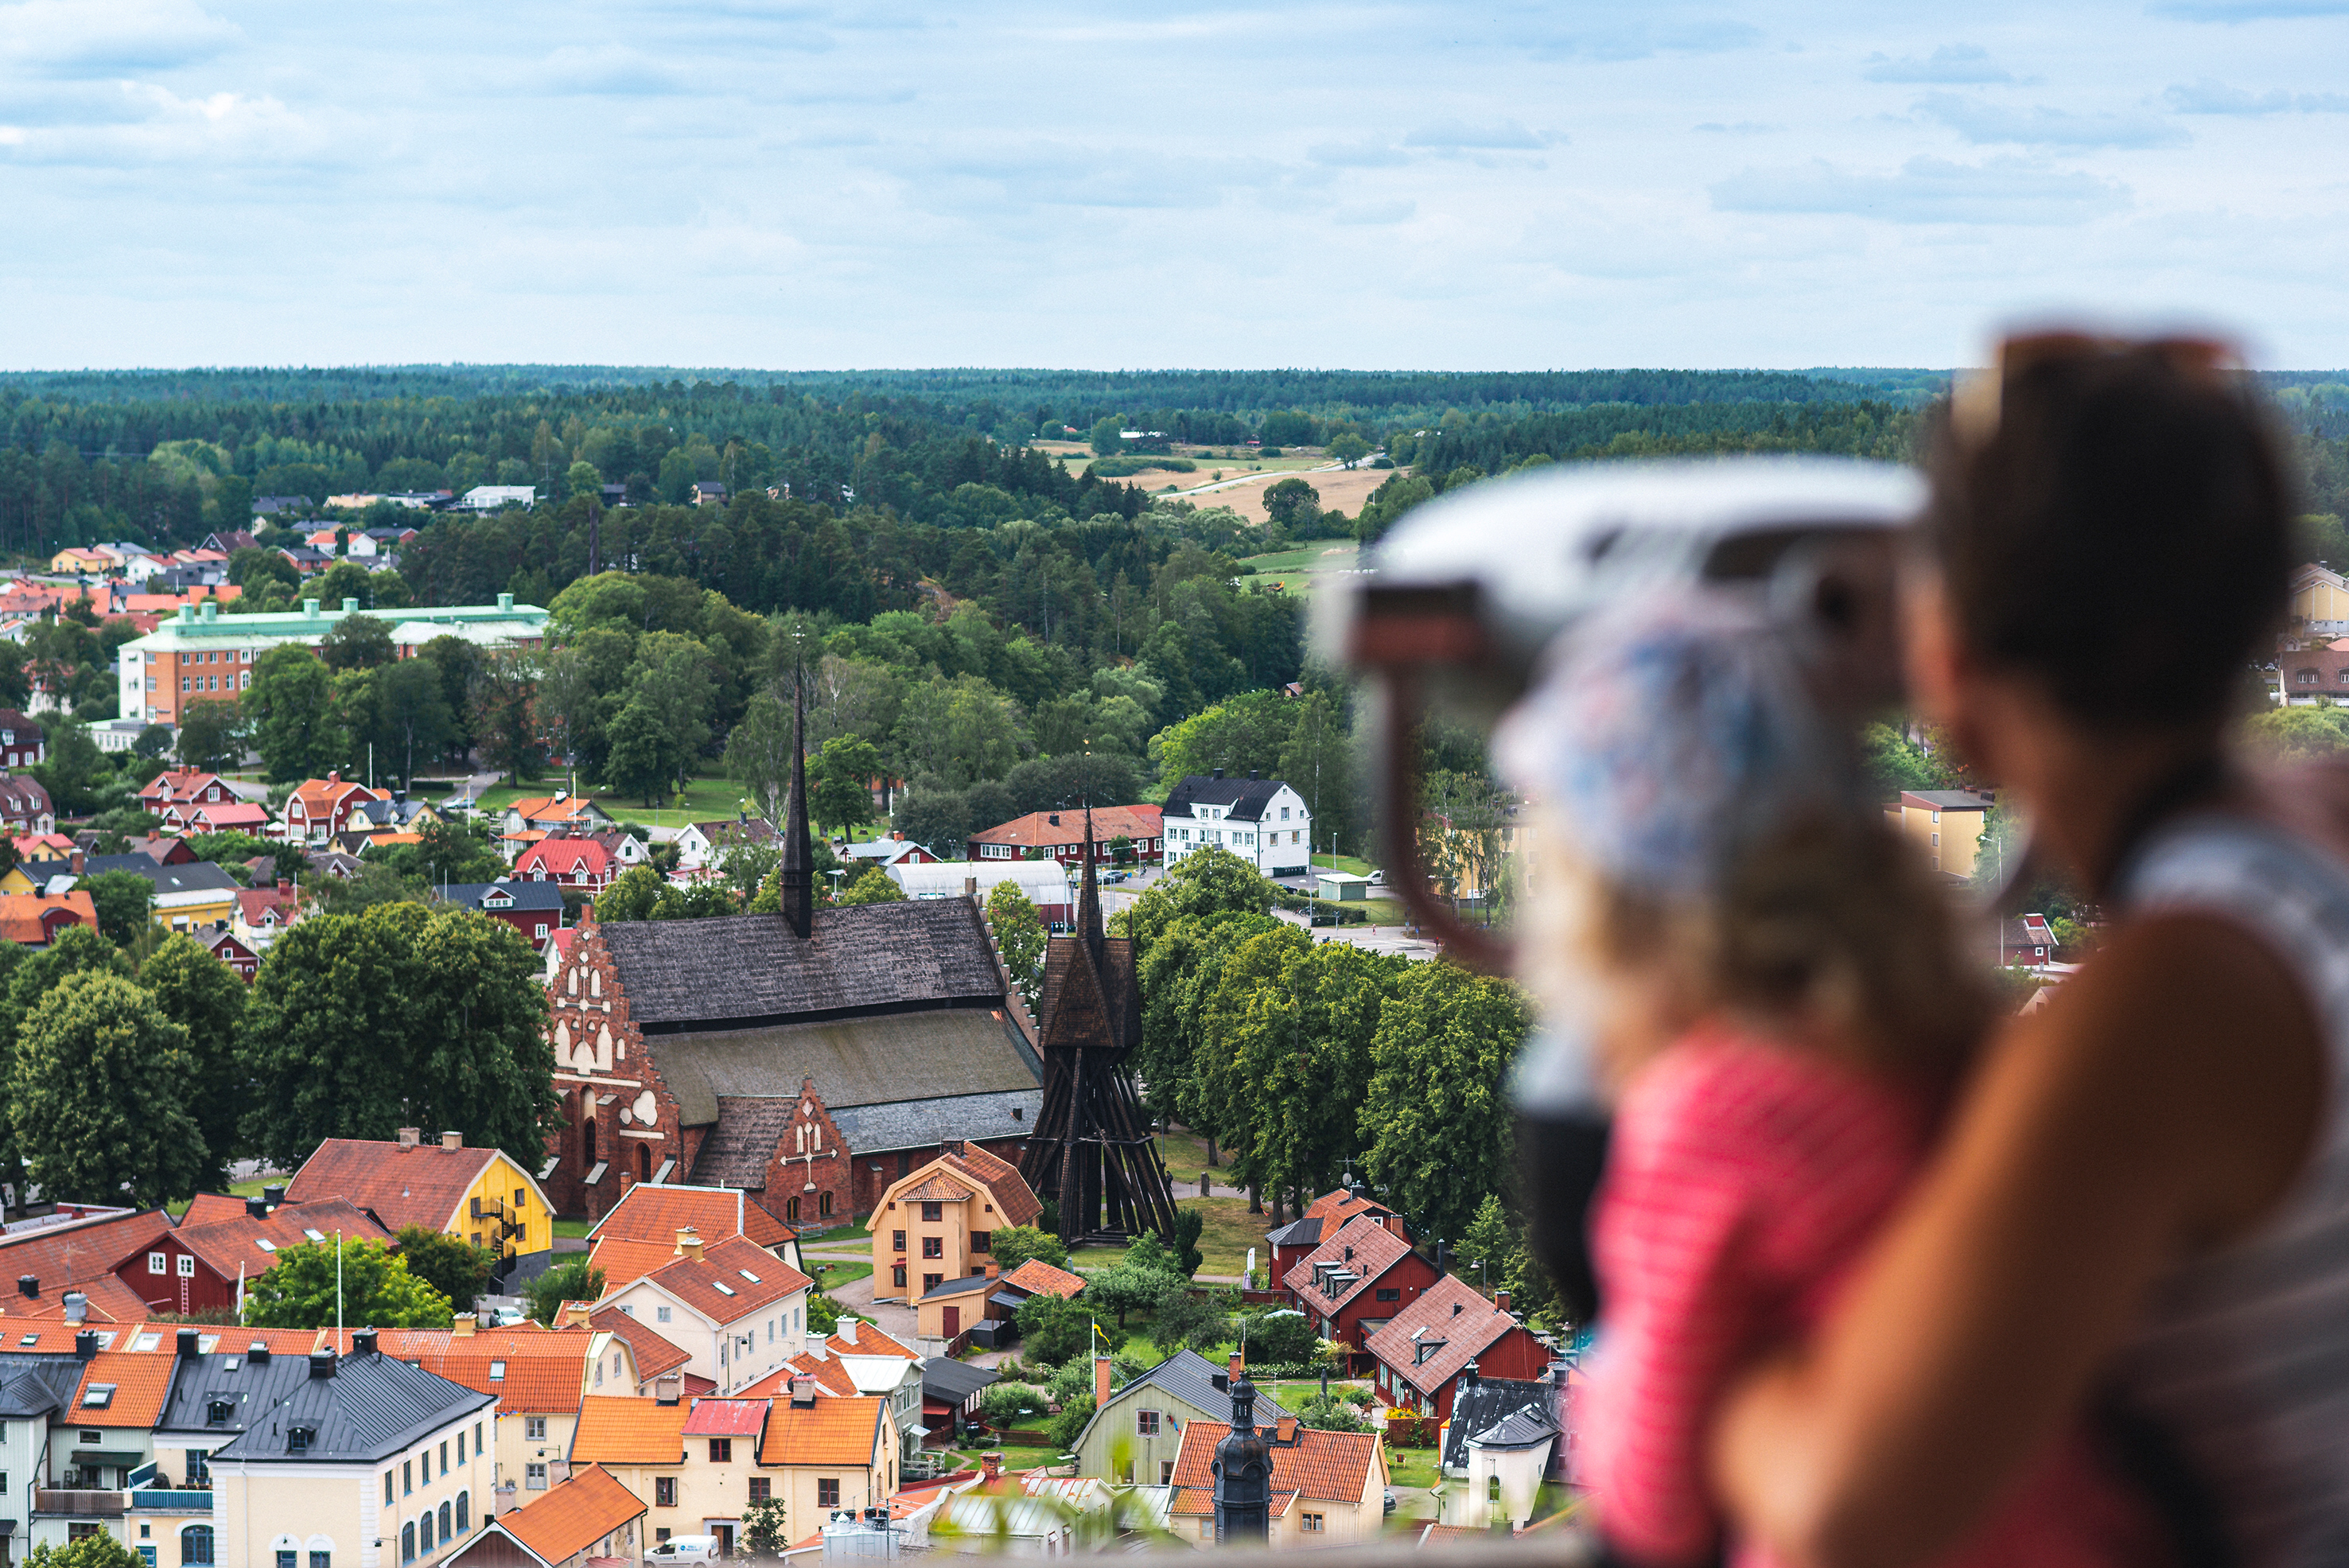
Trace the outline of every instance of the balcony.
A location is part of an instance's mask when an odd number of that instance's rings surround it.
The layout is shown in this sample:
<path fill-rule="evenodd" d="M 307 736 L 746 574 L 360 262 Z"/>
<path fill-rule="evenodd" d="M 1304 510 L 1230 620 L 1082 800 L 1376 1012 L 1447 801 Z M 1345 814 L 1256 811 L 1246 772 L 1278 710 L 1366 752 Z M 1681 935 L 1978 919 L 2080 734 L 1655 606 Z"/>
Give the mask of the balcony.
<path fill-rule="evenodd" d="M 134 1490 L 129 1494 L 129 1509 L 132 1511 L 191 1512 L 210 1513 L 212 1493 L 208 1490 L 185 1490 L 149 1487 Z"/>
<path fill-rule="evenodd" d="M 80 1518 L 120 1516 L 124 1511 L 124 1493 L 118 1490 L 69 1490 L 36 1487 L 33 1492 L 33 1511 L 36 1515 Z"/>

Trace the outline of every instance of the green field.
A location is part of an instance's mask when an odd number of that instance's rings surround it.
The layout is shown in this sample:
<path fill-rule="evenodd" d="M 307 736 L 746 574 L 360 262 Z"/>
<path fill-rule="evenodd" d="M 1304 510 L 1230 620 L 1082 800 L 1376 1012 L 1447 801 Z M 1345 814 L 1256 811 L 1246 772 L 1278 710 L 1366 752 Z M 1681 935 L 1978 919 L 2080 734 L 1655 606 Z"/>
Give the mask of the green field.
<path fill-rule="evenodd" d="M 1359 561 L 1359 545 L 1350 541 L 1316 540 L 1294 549 L 1245 558 L 1241 564 L 1253 567 L 1259 581 L 1278 582 L 1285 592 L 1296 592 L 1313 587 L 1319 576 L 1331 572 L 1354 570 Z M 1212 504 L 1213 496 L 1200 498 L 1203 504 Z"/>

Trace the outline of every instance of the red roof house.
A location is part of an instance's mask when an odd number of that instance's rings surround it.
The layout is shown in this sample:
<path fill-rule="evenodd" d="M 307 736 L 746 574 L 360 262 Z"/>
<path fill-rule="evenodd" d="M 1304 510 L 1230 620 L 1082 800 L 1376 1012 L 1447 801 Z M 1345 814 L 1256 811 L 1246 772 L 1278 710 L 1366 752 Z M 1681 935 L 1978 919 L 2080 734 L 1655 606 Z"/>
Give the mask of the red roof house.
<path fill-rule="evenodd" d="M 599 890 L 609 883 L 618 869 L 609 850 L 591 837 L 549 836 L 533 844 L 515 860 L 514 874 L 517 879 L 552 882 Z"/>
<path fill-rule="evenodd" d="M 1441 1278 L 1432 1263 L 1416 1252 L 1404 1238 L 1378 1225 L 1350 1224 L 1283 1275 L 1282 1283 L 1324 1338 L 1363 1349 L 1369 1338 Z"/>
<path fill-rule="evenodd" d="M 348 826 L 361 804 L 390 798 L 387 792 L 376 792 L 358 783 L 343 781 L 337 770 L 324 780 L 305 780 L 287 801 L 284 823 L 287 838 L 320 843 Z"/>
<path fill-rule="evenodd" d="M 968 859 L 1027 859 L 1030 850 L 1043 850 L 1064 864 L 1081 865 L 1085 816 L 1081 811 L 1038 812 L 972 835 L 968 841 Z M 1092 808 L 1094 857 L 1103 864 L 1112 859 L 1112 842 L 1122 836 L 1130 841 L 1137 859 L 1149 863 L 1163 859 L 1162 806 L 1147 805 Z"/>
<path fill-rule="evenodd" d="M 1447 1274 L 1369 1337 L 1367 1347 L 1379 1363 L 1374 1377 L 1378 1392 L 1391 1406 L 1448 1418 L 1464 1370 L 1475 1364 L 1479 1376 L 1530 1381 L 1539 1376 L 1550 1361 L 1550 1352 L 1508 1312 L 1506 1292 L 1491 1302 L 1463 1281 Z"/>

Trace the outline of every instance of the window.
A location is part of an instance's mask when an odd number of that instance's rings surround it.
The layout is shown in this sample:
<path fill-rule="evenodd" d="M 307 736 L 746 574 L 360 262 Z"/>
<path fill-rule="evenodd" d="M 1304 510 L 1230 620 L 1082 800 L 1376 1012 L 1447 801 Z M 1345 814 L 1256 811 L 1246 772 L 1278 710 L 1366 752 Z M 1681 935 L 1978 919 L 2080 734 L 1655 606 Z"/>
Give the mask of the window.
<path fill-rule="evenodd" d="M 893 1250 L 898 1252 L 903 1252 L 906 1251 L 906 1233 L 904 1230 L 893 1231 Z"/>
<path fill-rule="evenodd" d="M 921 1255 L 926 1259 L 936 1259 L 943 1257 L 943 1238 L 936 1236 L 926 1236 L 922 1239 Z"/>
<path fill-rule="evenodd" d="M 455 1501 L 455 1521 L 458 1532 L 461 1533 L 470 1530 L 470 1491 L 460 1490 Z"/>
<path fill-rule="evenodd" d="M 185 1471 L 187 1485 L 191 1490 L 207 1490 L 210 1485 L 208 1453 L 199 1449 L 185 1450 Z M 0 1480 L 0 1490 L 5 1490 L 5 1482 Z"/>
<path fill-rule="evenodd" d="M 306 1454 L 315 1440 L 316 1429 L 308 1426 L 297 1426 L 288 1427 L 287 1438 L 287 1452 L 291 1455 Z"/>
<path fill-rule="evenodd" d="M 461 1466 L 466 1462 L 466 1439 L 467 1434 L 460 1430 L 457 1438 L 457 1462 Z"/>
<path fill-rule="evenodd" d="M 412 1521 L 402 1526 L 400 1537 L 401 1563 L 413 1563 L 417 1559 L 416 1527 Z"/>
<path fill-rule="evenodd" d="M 1174 1469 L 1173 1460 L 1161 1460 L 1158 1484 L 1163 1486 L 1171 1484 Z"/>
<path fill-rule="evenodd" d="M 1305 1532 L 1313 1533 L 1322 1532 L 1324 1529 L 1324 1515 L 1315 1512 L 1307 1512 L 1302 1515 L 1302 1529 Z"/>
<path fill-rule="evenodd" d="M 656 1544 L 665 1543 L 671 1539 L 672 1531 L 666 1527 L 657 1527 L 654 1532 Z"/>
<path fill-rule="evenodd" d="M 168 1265 L 166 1254 L 160 1252 L 150 1252 L 147 1258 L 147 1269 L 150 1275 L 161 1276 L 167 1274 Z"/>
<path fill-rule="evenodd" d="M 543 1417 L 526 1417 L 524 1420 L 525 1437 L 526 1441 L 539 1442 L 546 1440 L 547 1434 L 546 1418 Z"/>
<path fill-rule="evenodd" d="M 1137 1411 L 1136 1421 L 1136 1435 L 1155 1436 L 1160 1432 L 1160 1411 L 1154 1409 L 1144 1409 Z"/>
<path fill-rule="evenodd" d="M 274 1552 L 275 1568 L 299 1568 L 299 1549 L 281 1549 Z"/>
<path fill-rule="evenodd" d="M 709 1457 L 711 1463 L 730 1463 L 731 1454 L 730 1438 L 713 1438 L 709 1440 Z"/>
<path fill-rule="evenodd" d="M 2317 671 L 2311 670 L 2304 670 L 2297 672 L 2296 680 L 2298 684 L 2312 686 L 2317 684 L 2318 680 Z"/>
<path fill-rule="evenodd" d="M 655 1506 L 671 1508 L 677 1507 L 677 1477 L 659 1477 L 655 1479 Z"/>
<path fill-rule="evenodd" d="M 332 1568 L 332 1552 L 328 1550 L 311 1549 L 308 1553 L 309 1568 Z"/>
<path fill-rule="evenodd" d="M 829 1217 L 833 1213 L 833 1196 L 829 1190 L 820 1194 L 819 1202 L 820 1217 Z M 1016 1120 L 1019 1113 L 1016 1108 L 1014 1113 Z"/>
<path fill-rule="evenodd" d="M 158 1559 L 155 1546 L 149 1544 L 143 1544 L 136 1547 L 137 1556 L 145 1568 L 157 1568 Z"/>
<path fill-rule="evenodd" d="M 438 1510 L 439 1539 L 444 1543 L 452 1538 L 451 1522 L 452 1524 L 453 1504 L 449 1501 L 444 1501 Z"/>
<path fill-rule="evenodd" d="M 387 1507 L 394 1501 L 395 1490 L 393 1474 L 388 1470 L 383 1477 L 383 1502 Z"/>
<path fill-rule="evenodd" d="M 176 1272 L 180 1278 L 193 1278 L 195 1272 L 195 1258 L 191 1254 L 181 1254 L 176 1260 Z"/>
<path fill-rule="evenodd" d="M 672 1309 L 666 1305 L 656 1306 L 656 1322 L 664 1324 L 671 1322 Z"/>
<path fill-rule="evenodd" d="M 1375 1293 L 1375 1301 L 1381 1303 L 1394 1303 L 1400 1301 L 1400 1288 L 1378 1288 Z"/>
<path fill-rule="evenodd" d="M 401 1468 L 402 1488 L 402 1495 L 411 1495 L 414 1490 L 412 1471 L 412 1461 L 404 1461 Z"/>
<path fill-rule="evenodd" d="M 757 1503 L 771 1501 L 771 1480 L 766 1477 L 751 1477 L 749 1482 L 748 1498 L 750 1502 Z"/>
<path fill-rule="evenodd" d="M 547 1490 L 548 1482 L 548 1466 L 542 1462 L 525 1463 L 525 1489 L 534 1490 Z"/>
<path fill-rule="evenodd" d="M 450 1468 L 449 1455 L 450 1444 L 445 1438 L 440 1445 L 440 1473 L 445 1477 Z"/>
<path fill-rule="evenodd" d="M 818 1483 L 818 1506 L 828 1509 L 839 1507 L 840 1500 L 840 1484 L 837 1479 L 819 1479 Z"/>
<path fill-rule="evenodd" d="M 980 1231 L 971 1232 L 970 1241 L 971 1249 L 974 1252 L 986 1253 L 991 1251 L 991 1231 Z"/>
<path fill-rule="evenodd" d="M 187 1526 L 181 1532 L 181 1562 L 184 1568 L 211 1568 L 215 1562 L 213 1528 L 207 1523 Z"/>
<path fill-rule="evenodd" d="M 942 1201 L 924 1201 L 921 1206 L 921 1220 L 926 1222 L 937 1222 L 943 1220 L 943 1205 Z"/>
<path fill-rule="evenodd" d="M 907 1284 L 907 1269 L 905 1264 L 894 1264 L 892 1270 L 892 1282 L 894 1286 L 902 1289 Z"/>
<path fill-rule="evenodd" d="M 419 1520 L 419 1550 L 421 1554 L 429 1554 L 435 1549 L 434 1515 L 429 1511 Z"/>
<path fill-rule="evenodd" d="M 800 1220 L 800 1199 L 794 1196 L 787 1199 L 785 1220 L 796 1224 Z"/>
<path fill-rule="evenodd" d="M 85 1392 L 81 1403 L 84 1408 L 106 1408 L 109 1407 L 117 1386 L 112 1384 L 91 1384 Z M 84 1441 L 97 1440 L 91 1434 L 84 1434 Z"/>

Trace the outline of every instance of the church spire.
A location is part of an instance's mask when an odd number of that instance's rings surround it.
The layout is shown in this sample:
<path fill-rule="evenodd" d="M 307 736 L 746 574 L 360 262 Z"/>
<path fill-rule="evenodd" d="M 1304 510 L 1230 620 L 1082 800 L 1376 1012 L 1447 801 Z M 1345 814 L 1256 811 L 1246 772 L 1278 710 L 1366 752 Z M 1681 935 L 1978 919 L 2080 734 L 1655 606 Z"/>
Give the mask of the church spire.
<path fill-rule="evenodd" d="M 798 936 L 803 940 L 812 934 L 812 857 L 806 802 L 806 781 L 804 761 L 804 697 L 799 670 L 794 666 L 794 701 L 791 782 L 780 876 L 782 912 Z"/>
<path fill-rule="evenodd" d="M 1082 867 L 1076 928 L 1089 958 L 1098 971 L 1102 957 L 1103 934 L 1096 875 L 1096 853 L 1091 808 L 1089 799 L 1084 807 L 1084 827 L 1081 856 Z"/>

